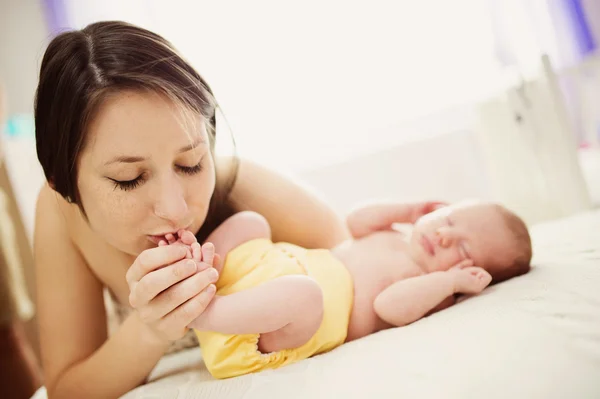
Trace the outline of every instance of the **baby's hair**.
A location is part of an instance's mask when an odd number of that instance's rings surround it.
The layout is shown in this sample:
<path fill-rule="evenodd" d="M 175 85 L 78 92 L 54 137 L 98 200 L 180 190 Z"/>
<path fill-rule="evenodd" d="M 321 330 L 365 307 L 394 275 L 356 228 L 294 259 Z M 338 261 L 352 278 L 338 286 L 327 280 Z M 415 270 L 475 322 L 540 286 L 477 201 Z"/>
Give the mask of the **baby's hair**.
<path fill-rule="evenodd" d="M 496 206 L 506 226 L 512 235 L 514 248 L 515 248 L 510 265 L 507 267 L 501 267 L 496 270 L 490 271 L 492 278 L 492 284 L 497 283 L 528 273 L 531 267 L 530 263 L 532 258 L 532 249 L 531 238 L 526 224 L 518 215 L 506 208 L 500 205 Z"/>

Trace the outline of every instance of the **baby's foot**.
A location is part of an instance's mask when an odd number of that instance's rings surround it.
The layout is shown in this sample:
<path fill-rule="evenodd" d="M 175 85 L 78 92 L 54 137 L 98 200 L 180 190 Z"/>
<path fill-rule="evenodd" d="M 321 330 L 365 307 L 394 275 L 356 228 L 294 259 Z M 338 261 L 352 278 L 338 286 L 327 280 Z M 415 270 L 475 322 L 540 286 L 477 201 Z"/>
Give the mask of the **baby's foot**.
<path fill-rule="evenodd" d="M 194 260 L 201 262 L 198 270 L 203 270 L 206 268 L 213 268 L 215 275 L 215 283 L 219 277 L 217 269 L 220 259 L 216 253 L 213 243 L 206 243 L 202 246 L 198 243 L 192 244 Z"/>
<path fill-rule="evenodd" d="M 186 258 L 190 259 L 195 258 L 193 255 L 193 250 L 192 246 L 194 243 L 197 244 L 197 240 L 195 236 L 190 231 L 184 230 L 180 230 L 174 234 L 169 234 L 165 235 L 165 239 L 160 241 L 158 245 L 160 246 L 173 245 L 178 245 L 186 247 L 188 251 L 187 250 Z"/>

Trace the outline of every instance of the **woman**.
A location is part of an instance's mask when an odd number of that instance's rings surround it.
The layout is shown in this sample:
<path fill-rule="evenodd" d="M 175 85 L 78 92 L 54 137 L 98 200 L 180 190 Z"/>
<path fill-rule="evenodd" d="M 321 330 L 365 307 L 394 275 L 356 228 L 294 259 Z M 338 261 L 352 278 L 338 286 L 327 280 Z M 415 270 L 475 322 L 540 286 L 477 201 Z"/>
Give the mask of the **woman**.
<path fill-rule="evenodd" d="M 221 139 L 215 120 L 217 105 L 208 85 L 168 42 L 156 34 L 121 22 L 103 22 L 57 36 L 48 46 L 42 62 L 35 106 L 37 153 L 48 183 L 39 194 L 36 215 L 35 246 L 38 312 L 45 382 L 49 397 L 118 397 L 142 383 L 160 358 L 190 334 L 186 326 L 203 312 L 215 293 L 208 288 L 217 277 L 214 269 L 199 270 L 177 246 L 156 246 L 164 236 L 184 228 L 195 233 L 200 243 L 225 218 L 238 211 L 253 210 L 265 216 L 272 227 L 274 240 L 291 242 L 306 247 L 332 247 L 349 236 L 344 224 L 327 205 L 292 182 L 251 162 L 214 156 L 215 140 Z M 125 316 L 116 330 L 108 336 L 103 293 L 106 288 Z"/>

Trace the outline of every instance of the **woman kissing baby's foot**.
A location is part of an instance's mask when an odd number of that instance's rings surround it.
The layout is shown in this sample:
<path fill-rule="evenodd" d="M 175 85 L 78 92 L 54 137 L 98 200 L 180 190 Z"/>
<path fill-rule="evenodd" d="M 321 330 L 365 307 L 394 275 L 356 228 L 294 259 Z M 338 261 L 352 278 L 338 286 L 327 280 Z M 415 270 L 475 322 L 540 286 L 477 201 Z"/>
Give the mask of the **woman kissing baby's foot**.
<path fill-rule="evenodd" d="M 201 254 L 200 257 L 194 255 L 194 250 L 193 246 L 196 246 L 200 247 L 194 234 L 189 231 L 185 230 L 180 230 L 174 234 L 170 233 L 166 235 L 163 240 L 159 241 L 158 246 L 175 245 L 180 245 L 186 247 L 187 251 L 186 258 L 191 259 L 196 259 L 198 262 L 201 261 Z M 195 253 L 197 254 L 200 252 L 198 248 Z"/>

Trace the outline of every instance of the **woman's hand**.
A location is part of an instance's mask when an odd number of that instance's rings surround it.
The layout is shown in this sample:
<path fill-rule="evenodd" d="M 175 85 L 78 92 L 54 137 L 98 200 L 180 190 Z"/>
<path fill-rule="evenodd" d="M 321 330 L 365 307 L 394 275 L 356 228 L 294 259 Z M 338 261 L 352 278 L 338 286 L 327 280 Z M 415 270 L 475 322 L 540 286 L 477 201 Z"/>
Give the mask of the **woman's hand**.
<path fill-rule="evenodd" d="M 126 276 L 130 291 L 130 304 L 138 313 L 141 320 L 158 340 L 165 342 L 176 340 L 184 336 L 190 323 L 204 311 L 213 298 L 216 291 L 214 283 L 218 280 L 218 273 L 212 266 L 214 260 L 214 248 L 211 243 L 202 247 L 196 242 L 188 246 L 183 241 L 181 242 L 159 246 L 145 251 L 140 254 L 129 269 Z"/>

